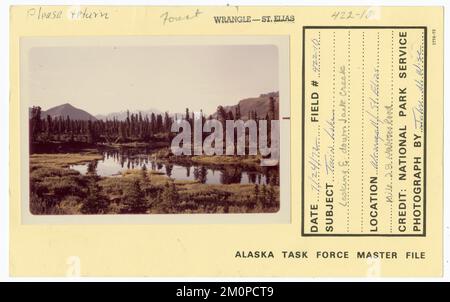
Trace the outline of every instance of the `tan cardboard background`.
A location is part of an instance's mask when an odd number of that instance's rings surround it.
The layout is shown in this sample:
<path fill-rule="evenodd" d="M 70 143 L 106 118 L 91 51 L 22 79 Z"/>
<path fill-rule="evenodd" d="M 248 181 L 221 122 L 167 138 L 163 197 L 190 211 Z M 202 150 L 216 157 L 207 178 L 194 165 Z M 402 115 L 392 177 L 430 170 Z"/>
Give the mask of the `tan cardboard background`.
<path fill-rule="evenodd" d="M 65 17 L 57 20 L 39 20 L 29 14 L 29 9 L 39 7 L 13 7 L 11 11 L 11 28 L 10 167 L 11 193 L 10 216 L 10 271 L 12 276 L 64 276 L 73 269 L 73 259 L 79 259 L 79 271 L 82 276 L 366 276 L 372 274 L 374 267 L 373 261 L 350 259 L 315 259 L 314 252 L 318 250 L 347 250 L 351 253 L 358 250 L 413 251 L 426 251 L 427 260 L 383 260 L 375 267 L 381 276 L 440 276 L 442 272 L 442 247 L 443 85 L 443 9 L 436 7 L 392 7 L 372 8 L 376 13 L 373 19 L 336 20 L 330 16 L 337 11 L 360 11 L 368 8 L 344 7 L 198 7 L 201 12 L 198 18 L 163 25 L 160 16 L 167 11 L 172 17 L 195 13 L 196 7 L 88 7 L 108 12 L 109 20 L 70 20 Z M 290 35 L 291 145 L 291 224 L 268 224 L 246 225 L 242 224 L 138 225 L 23 225 L 21 219 L 21 187 L 28 185 L 21 182 L 21 159 L 20 131 L 27 126 L 20 123 L 19 50 L 19 38 L 27 36 L 71 36 L 126 35 L 193 35 Z M 306 238 L 300 236 L 301 118 L 301 31 L 303 25 L 350 25 L 429 26 L 428 62 L 427 145 L 427 237 L 368 238 L 364 237 Z M 258 23 L 230 24 L 214 24 L 212 15 L 295 15 L 295 22 L 270 24 Z M 233 257 L 238 250 L 272 250 L 276 255 L 276 259 L 242 259 Z M 310 259 L 282 259 L 282 250 L 308 250 Z M 51 7 L 65 11 L 72 8 Z"/>

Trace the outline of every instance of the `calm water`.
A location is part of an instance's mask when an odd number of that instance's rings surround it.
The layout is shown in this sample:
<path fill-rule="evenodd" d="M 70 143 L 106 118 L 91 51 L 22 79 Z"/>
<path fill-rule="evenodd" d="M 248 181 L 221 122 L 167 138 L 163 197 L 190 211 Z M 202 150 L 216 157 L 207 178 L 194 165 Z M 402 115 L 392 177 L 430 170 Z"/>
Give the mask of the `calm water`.
<path fill-rule="evenodd" d="M 246 184 L 278 184 L 278 167 L 261 167 L 253 171 L 237 166 L 227 166 L 226 168 L 214 169 L 203 166 L 168 164 L 159 163 L 155 162 L 152 154 L 143 150 L 127 149 L 122 150 L 111 150 L 103 151 L 103 159 L 97 161 L 96 171 L 99 176 L 118 176 L 123 171 L 130 169 L 140 169 L 145 165 L 147 169 L 160 172 L 176 180 L 196 180 L 202 183 L 213 184 L 231 184 L 235 183 Z M 70 168 L 78 171 L 83 174 L 87 173 L 88 165 L 88 164 L 71 165 Z"/>

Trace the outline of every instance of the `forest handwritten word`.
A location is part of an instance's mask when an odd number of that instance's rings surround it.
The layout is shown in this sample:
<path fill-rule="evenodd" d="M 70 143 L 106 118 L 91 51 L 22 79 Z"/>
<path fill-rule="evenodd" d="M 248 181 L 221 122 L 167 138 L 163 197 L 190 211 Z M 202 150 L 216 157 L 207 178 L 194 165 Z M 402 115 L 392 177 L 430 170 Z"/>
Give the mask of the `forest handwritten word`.
<path fill-rule="evenodd" d="M 190 121 L 178 119 L 173 122 L 171 128 L 171 132 L 179 132 L 181 127 L 182 131 L 172 139 L 171 150 L 174 155 L 200 155 L 204 154 L 209 155 L 223 155 L 225 150 L 225 155 L 237 155 L 241 156 L 250 155 L 257 155 L 259 148 L 259 153 L 264 157 L 270 157 L 270 159 L 260 161 L 262 166 L 273 166 L 278 165 L 279 157 L 279 120 L 259 120 L 258 123 L 254 120 L 226 120 L 208 119 L 203 123 L 203 116 L 197 115 L 194 120 L 193 124 L 194 132 L 191 131 L 191 125 Z M 204 139 L 203 133 L 212 133 Z M 248 130 L 248 139 L 246 134 Z M 245 153 L 248 148 L 248 154 Z M 192 146 L 192 138 L 193 140 L 193 149 Z"/>
<path fill-rule="evenodd" d="M 164 13 L 159 17 L 162 19 L 163 25 L 165 25 L 169 23 L 172 23 L 182 21 L 189 21 L 198 18 L 202 13 L 199 9 L 195 9 L 197 10 L 193 13 L 191 14 L 172 16 L 170 16 L 168 11 Z"/>
<path fill-rule="evenodd" d="M 101 9 L 94 9 L 86 7 L 84 8 L 79 7 L 73 8 L 68 9 L 66 14 L 62 9 L 58 10 L 52 9 L 46 9 L 42 7 L 36 8 L 31 8 L 27 10 L 27 17 L 38 20 L 60 20 L 66 18 L 70 20 L 107 20 L 111 17 L 108 12 Z"/>

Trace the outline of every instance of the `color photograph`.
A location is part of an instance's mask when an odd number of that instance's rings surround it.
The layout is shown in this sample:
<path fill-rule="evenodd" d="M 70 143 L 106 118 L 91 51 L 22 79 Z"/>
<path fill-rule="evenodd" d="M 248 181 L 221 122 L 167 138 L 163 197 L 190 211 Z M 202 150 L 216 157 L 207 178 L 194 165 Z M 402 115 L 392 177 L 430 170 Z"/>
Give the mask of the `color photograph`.
<path fill-rule="evenodd" d="M 29 113 L 29 158 L 30 212 L 34 215 L 223 213 L 273 213 L 279 211 L 279 124 L 278 49 L 273 45 L 176 45 L 134 46 L 118 44 L 103 46 L 32 47 L 28 53 L 27 66 Z"/>

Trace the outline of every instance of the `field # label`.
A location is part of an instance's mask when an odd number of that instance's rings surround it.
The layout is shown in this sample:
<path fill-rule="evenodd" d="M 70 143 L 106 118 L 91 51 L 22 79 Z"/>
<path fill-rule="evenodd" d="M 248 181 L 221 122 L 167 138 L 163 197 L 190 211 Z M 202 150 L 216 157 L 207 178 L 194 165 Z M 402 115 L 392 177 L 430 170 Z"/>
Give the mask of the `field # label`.
<path fill-rule="evenodd" d="M 426 73 L 427 47 L 426 43 L 427 29 L 423 27 L 304 27 L 303 32 L 303 76 L 302 203 L 302 236 L 424 236 L 426 232 Z"/>

